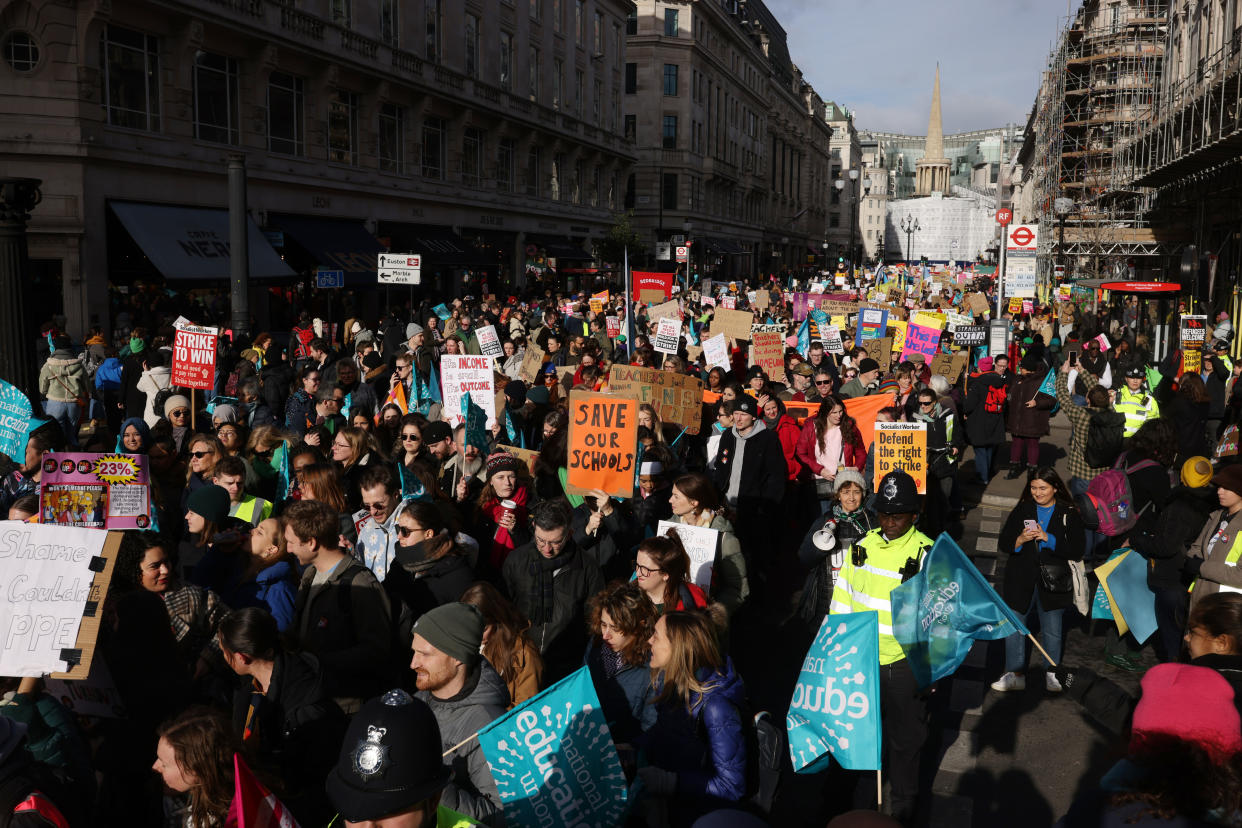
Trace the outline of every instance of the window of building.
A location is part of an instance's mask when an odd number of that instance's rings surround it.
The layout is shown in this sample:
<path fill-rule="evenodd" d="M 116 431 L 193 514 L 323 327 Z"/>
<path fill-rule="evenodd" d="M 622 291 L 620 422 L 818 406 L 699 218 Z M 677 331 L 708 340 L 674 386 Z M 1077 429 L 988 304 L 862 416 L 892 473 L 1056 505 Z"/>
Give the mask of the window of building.
<path fill-rule="evenodd" d="M 483 133 L 479 128 L 469 127 L 463 131 L 462 155 L 462 181 L 464 185 L 478 188 L 481 183 L 483 141 Z"/>
<path fill-rule="evenodd" d="M 202 140 L 230 144 L 238 144 L 239 132 L 238 64 L 234 59 L 200 51 L 195 58 L 194 83 L 194 118 L 195 138 Z"/>
<path fill-rule="evenodd" d="M 618 174 L 614 171 L 611 175 L 607 198 L 607 207 L 611 210 L 615 210 L 617 206 Z"/>
<path fill-rule="evenodd" d="M 620 23 L 613 23 L 612 27 L 613 31 L 613 54 L 618 62 L 624 54 L 624 43 L 622 37 L 622 28 Z"/>
<path fill-rule="evenodd" d="M 627 14 L 626 21 L 626 35 L 637 35 L 638 31 L 638 18 L 636 12 L 631 11 Z"/>
<path fill-rule="evenodd" d="M 427 60 L 432 63 L 439 63 L 441 56 L 441 15 L 440 0 L 425 0 L 425 55 Z"/>
<path fill-rule="evenodd" d="M 404 108 L 392 103 L 383 103 L 379 114 L 378 155 L 379 169 L 384 172 L 404 174 L 404 127 L 406 115 Z"/>
<path fill-rule="evenodd" d="M 338 89 L 333 92 L 329 99 L 328 128 L 328 160 L 356 165 L 358 161 L 358 96 L 354 93 Z"/>
<path fill-rule="evenodd" d="M 564 12 L 563 7 L 564 0 L 552 0 L 552 5 L 553 27 L 554 32 L 559 33 L 563 31 L 563 16 Z"/>
<path fill-rule="evenodd" d="M 379 0 L 380 32 L 380 39 L 385 43 L 394 48 L 398 47 L 400 39 L 399 18 L 399 0 Z"/>
<path fill-rule="evenodd" d="M 479 69 L 479 37 L 480 25 L 479 18 L 472 14 L 466 14 L 464 28 L 465 46 L 464 65 L 465 73 L 471 77 L 477 77 Z"/>
<path fill-rule="evenodd" d="M 636 116 L 632 114 L 626 114 L 624 120 L 624 137 L 628 140 L 632 141 L 636 139 Z"/>
<path fill-rule="evenodd" d="M 677 209 L 678 193 L 678 175 L 674 173 L 664 173 L 662 179 L 662 190 L 661 197 L 663 209 Z"/>
<path fill-rule="evenodd" d="M 574 24 L 578 47 L 585 47 L 587 43 L 587 31 L 586 0 L 574 0 Z"/>
<path fill-rule="evenodd" d="M 346 28 L 350 28 L 352 24 L 352 0 L 331 0 L 331 8 L 330 6 L 331 19 L 334 24 Z"/>
<path fill-rule="evenodd" d="M 594 55 L 601 57 L 605 56 L 605 26 L 604 15 L 599 12 L 595 12 L 594 17 L 593 39 L 594 43 Z"/>
<path fill-rule="evenodd" d="M 514 161 L 516 152 L 516 145 L 513 139 L 504 139 L 499 141 L 497 148 L 496 183 L 497 191 L 506 193 L 513 192 Z"/>
<path fill-rule="evenodd" d="M 526 172 L 526 196 L 537 197 L 542 196 L 542 188 L 540 179 L 541 171 L 541 152 L 539 146 L 531 146 L 528 153 Z"/>
<path fill-rule="evenodd" d="M 602 126 L 603 86 L 601 80 L 597 79 L 593 81 L 593 121 L 598 126 Z"/>
<path fill-rule="evenodd" d="M 271 152 L 302 156 L 304 148 L 303 126 L 304 108 L 303 79 L 285 73 L 273 72 L 269 78 L 267 93 L 267 120 L 268 148 Z"/>
<path fill-rule="evenodd" d="M 602 182 L 603 174 L 601 166 L 597 165 L 593 169 L 592 180 L 588 197 L 590 206 L 597 207 L 600 205 L 600 193 L 602 186 Z"/>
<path fill-rule="evenodd" d="M 584 113 L 584 99 L 585 73 L 581 70 L 575 70 L 575 104 L 574 113 L 581 118 Z"/>
<path fill-rule="evenodd" d="M 108 24 L 101 35 L 101 53 L 103 65 L 103 97 L 109 125 L 157 132 L 160 128 L 159 43 L 156 37 Z"/>
<path fill-rule="evenodd" d="M 540 57 L 540 51 L 537 47 L 531 46 L 529 52 L 529 62 L 528 81 L 529 99 L 533 102 L 538 102 L 540 98 L 541 85 L 540 80 L 540 70 L 541 66 Z"/>
<path fill-rule="evenodd" d="M 583 186 L 585 181 L 585 163 L 580 160 L 574 163 L 573 175 L 570 186 L 569 200 L 573 203 L 581 204 L 584 200 Z"/>
<path fill-rule="evenodd" d="M 636 94 L 637 69 L 637 63 L 627 62 L 625 65 L 625 94 Z"/>
<path fill-rule="evenodd" d="M 829 224 L 831 228 L 836 228 L 840 227 L 840 219 L 839 215 L 835 214 L 830 214 L 830 220 Z"/>
<path fill-rule="evenodd" d="M 664 64 L 663 69 L 663 94 L 666 96 L 676 96 L 678 93 L 678 65 L 674 64 Z"/>
<path fill-rule="evenodd" d="M 506 90 L 510 90 L 512 86 L 512 71 L 513 53 L 512 34 L 502 30 L 499 37 L 499 85 Z"/>
<path fill-rule="evenodd" d="M 553 162 L 550 183 L 550 196 L 552 200 L 557 201 L 561 200 L 562 188 L 562 175 L 564 171 L 565 161 L 565 154 L 556 154 L 553 158 Z"/>
<path fill-rule="evenodd" d="M 627 177 L 626 189 L 624 195 L 624 205 L 625 209 L 634 209 L 636 200 L 636 175 L 632 173 Z"/>
<path fill-rule="evenodd" d="M 677 133 L 678 119 L 676 115 L 664 115 L 662 125 L 662 146 L 666 149 L 677 149 Z"/>
<path fill-rule="evenodd" d="M 677 9 L 666 8 L 664 11 L 664 37 L 678 37 L 679 33 L 679 13 Z"/>
<path fill-rule="evenodd" d="M 6 36 L 3 43 L 3 55 L 6 62 L 14 71 L 21 73 L 30 72 L 34 70 L 38 64 L 40 52 L 37 44 L 29 33 L 22 31 L 13 31 Z"/>
<path fill-rule="evenodd" d="M 610 129 L 614 135 L 617 131 L 620 123 L 621 113 L 620 101 L 621 99 L 620 90 L 614 86 L 612 90 L 612 100 Z"/>
<path fill-rule="evenodd" d="M 429 117 L 424 120 L 422 132 L 422 175 L 428 179 L 440 180 L 444 179 L 444 152 L 445 122 L 440 118 Z"/>
<path fill-rule="evenodd" d="M 529 10 L 531 19 L 538 23 L 542 22 L 543 12 L 543 4 L 544 0 L 529 0 Z"/>
<path fill-rule="evenodd" d="M 553 62 L 553 92 L 552 105 L 555 110 L 559 110 L 562 104 L 563 96 L 564 61 L 560 58 L 555 58 Z"/>

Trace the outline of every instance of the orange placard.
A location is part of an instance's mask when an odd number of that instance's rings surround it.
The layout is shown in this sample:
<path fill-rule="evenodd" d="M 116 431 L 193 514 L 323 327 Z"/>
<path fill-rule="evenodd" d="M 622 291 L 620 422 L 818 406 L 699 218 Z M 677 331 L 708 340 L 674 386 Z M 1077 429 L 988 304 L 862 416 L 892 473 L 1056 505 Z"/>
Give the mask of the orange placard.
<path fill-rule="evenodd" d="M 637 448 L 637 422 L 638 402 L 633 398 L 593 392 L 573 391 L 569 396 L 569 440 L 567 466 L 567 494 L 584 494 L 597 488 L 612 496 L 628 498 L 633 494 Z"/>
<path fill-rule="evenodd" d="M 844 404 L 847 412 L 854 420 L 863 440 L 863 445 L 869 448 L 874 438 L 874 430 L 876 422 L 876 416 L 881 409 L 894 405 L 896 399 L 895 394 L 885 393 L 853 398 L 845 400 Z"/>
<path fill-rule="evenodd" d="M 786 401 L 784 404 L 788 415 L 794 418 L 800 426 L 804 424 L 806 420 L 817 416 L 820 406 L 820 402 L 792 401 Z"/>
<path fill-rule="evenodd" d="M 913 478 L 919 494 L 926 494 L 928 465 L 927 436 L 927 424 L 923 422 L 887 422 L 875 424 L 875 470 L 874 485 L 878 491 L 879 481 L 893 469 L 902 469 Z"/>
<path fill-rule="evenodd" d="M 702 393 L 702 401 L 706 404 L 714 404 L 720 401 L 722 395 L 718 392 L 714 392 L 704 389 Z"/>

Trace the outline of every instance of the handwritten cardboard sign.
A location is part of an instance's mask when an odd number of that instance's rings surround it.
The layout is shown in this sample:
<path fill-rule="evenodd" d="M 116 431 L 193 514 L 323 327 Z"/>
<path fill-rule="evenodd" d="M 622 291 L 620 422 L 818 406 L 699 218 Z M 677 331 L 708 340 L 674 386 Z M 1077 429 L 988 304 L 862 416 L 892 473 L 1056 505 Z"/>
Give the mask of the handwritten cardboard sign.
<path fill-rule="evenodd" d="M 567 479 L 571 494 L 581 494 L 598 489 L 612 496 L 627 498 L 633 495 L 637 449 L 638 401 L 629 397 L 591 392 L 575 391 L 569 395 L 569 417 Z"/>
<path fill-rule="evenodd" d="M 706 357 L 708 367 L 720 367 L 728 371 L 730 366 L 728 349 L 724 334 L 719 334 L 703 340 L 703 351 Z"/>
<path fill-rule="evenodd" d="M 544 359 L 545 353 L 540 347 L 533 342 L 528 342 L 519 369 L 519 376 L 528 386 L 536 384 L 538 380 L 538 376 Z"/>
<path fill-rule="evenodd" d="M 952 386 L 966 367 L 968 363 L 969 355 L 963 351 L 951 355 L 940 353 L 936 354 L 930 366 L 932 373 L 944 376 Z"/>
<path fill-rule="evenodd" d="M 710 329 L 712 335 L 722 333 L 736 340 L 748 340 L 751 335 L 751 327 L 753 320 L 753 314 L 748 311 L 731 310 L 724 308 L 718 308 L 715 312 Z"/>
<path fill-rule="evenodd" d="M 755 333 L 752 341 L 753 355 L 752 364 L 761 366 L 772 382 L 785 382 L 784 357 L 784 340 L 780 333 Z"/>
<path fill-rule="evenodd" d="M 648 320 L 653 321 L 663 319 L 674 319 L 680 321 L 682 318 L 682 313 L 679 302 L 675 299 L 650 307 L 647 312 Z"/>
<path fill-rule="evenodd" d="M 890 368 L 892 357 L 892 337 L 884 337 L 877 339 L 868 339 L 863 344 L 867 351 L 868 356 L 873 359 L 878 363 L 882 373 L 887 372 Z"/>
<path fill-rule="evenodd" d="M 482 409 L 487 418 L 487 429 L 495 424 L 496 415 L 495 404 L 495 386 L 492 356 L 450 355 L 441 355 L 441 376 L 443 380 L 443 410 L 453 428 L 464 421 L 462 399 L 467 395 Z"/>
<path fill-rule="evenodd" d="M 988 313 L 990 309 L 987 299 L 982 293 L 974 292 L 967 296 L 967 303 L 971 311 L 977 315 L 983 315 Z"/>
<path fill-rule="evenodd" d="M 931 328 L 916 324 L 910 324 L 907 328 L 907 333 L 900 357 L 903 361 L 913 354 L 922 354 L 929 363 L 936 353 L 941 331 L 935 328 Z"/>
<path fill-rule="evenodd" d="M 613 393 L 634 398 L 640 403 L 648 403 L 654 406 L 662 421 L 686 428 L 687 434 L 698 434 L 700 427 L 703 384 L 701 380 L 669 371 L 627 365 L 613 364 L 609 374 L 609 388 Z"/>
<path fill-rule="evenodd" d="M 874 427 L 875 447 L 875 473 L 874 484 L 878 493 L 883 496 L 879 489 L 880 480 L 893 469 L 902 469 L 913 478 L 920 494 L 926 494 L 927 478 L 927 424 L 923 422 L 877 422 Z"/>

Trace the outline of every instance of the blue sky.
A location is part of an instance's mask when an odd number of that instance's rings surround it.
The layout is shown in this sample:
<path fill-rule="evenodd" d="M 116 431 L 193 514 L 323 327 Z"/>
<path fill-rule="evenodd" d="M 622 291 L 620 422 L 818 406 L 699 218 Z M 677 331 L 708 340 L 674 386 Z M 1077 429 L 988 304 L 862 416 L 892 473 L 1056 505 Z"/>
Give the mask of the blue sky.
<path fill-rule="evenodd" d="M 926 129 L 936 60 L 940 61 L 944 132 L 950 133 L 1026 122 L 1051 45 L 1068 8 L 1064 0 L 804 0 L 764 0 L 787 32 L 791 57 L 820 95 L 855 111 L 857 128 L 923 134 Z"/>

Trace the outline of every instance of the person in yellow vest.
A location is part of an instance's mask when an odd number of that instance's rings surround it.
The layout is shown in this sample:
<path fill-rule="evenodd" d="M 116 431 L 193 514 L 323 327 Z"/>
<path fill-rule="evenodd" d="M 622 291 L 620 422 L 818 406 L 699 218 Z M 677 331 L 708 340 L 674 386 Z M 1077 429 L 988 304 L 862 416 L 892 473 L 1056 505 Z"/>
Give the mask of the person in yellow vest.
<path fill-rule="evenodd" d="M 1126 417 L 1122 436 L 1129 439 L 1146 421 L 1160 418 L 1159 406 L 1153 394 L 1142 389 L 1146 378 L 1145 368 L 1140 364 L 1136 363 L 1130 365 L 1125 372 L 1124 384 L 1117 392 L 1114 402 L 1114 410 Z"/>
<path fill-rule="evenodd" d="M 272 515 L 273 504 L 267 500 L 246 494 L 244 488 L 246 473 L 245 462 L 236 456 L 226 456 L 216 463 L 212 479 L 212 483 L 225 489 L 230 498 L 229 516 L 249 523 L 253 528 Z"/>
<path fill-rule="evenodd" d="M 451 777 L 451 769 L 441 757 L 441 734 L 435 716 L 427 704 L 401 689 L 395 689 L 366 702 L 352 719 L 344 737 L 337 763 L 326 779 L 326 793 L 339 815 L 329 824 L 329 828 L 364 826 L 371 828 L 464 828 L 481 824 L 440 804 L 441 794 Z"/>
<path fill-rule="evenodd" d="M 927 736 L 926 705 L 905 655 L 893 634 L 890 592 L 918 572 L 933 541 L 914 526 L 921 505 L 916 485 L 911 476 L 900 469 L 887 473 L 878 484 L 875 504 L 879 525 L 854 543 L 845 560 L 834 587 L 829 614 L 843 614 L 875 610 L 878 614 L 881 706 L 886 774 L 893 788 L 889 803 L 890 814 L 905 825 L 913 818 L 917 803 L 920 755 Z M 861 779 L 855 793 L 855 808 L 874 806 L 874 780 L 869 775 Z"/>
<path fill-rule="evenodd" d="M 1191 609 L 1205 596 L 1221 592 L 1242 592 L 1242 465 L 1234 464 L 1223 467 L 1210 480 L 1217 488 L 1217 498 L 1221 508 L 1211 514 L 1194 542 L 1186 552 L 1184 575 L 1194 580 L 1190 598 Z"/>

